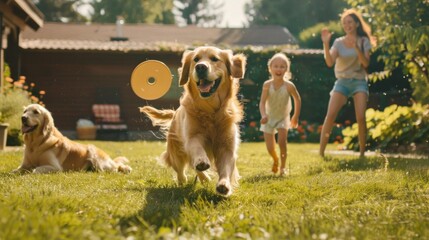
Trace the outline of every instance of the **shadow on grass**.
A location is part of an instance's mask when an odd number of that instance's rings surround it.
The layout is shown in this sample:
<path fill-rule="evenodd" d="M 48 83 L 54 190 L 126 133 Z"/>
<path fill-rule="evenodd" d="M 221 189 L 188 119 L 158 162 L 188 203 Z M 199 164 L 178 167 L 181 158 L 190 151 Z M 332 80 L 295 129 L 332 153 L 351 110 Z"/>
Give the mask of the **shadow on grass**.
<path fill-rule="evenodd" d="M 207 204 L 212 204 L 216 205 L 221 202 L 228 200 L 228 199 L 213 192 L 206 189 L 207 187 L 198 188 L 193 184 L 188 184 L 184 186 L 164 186 L 147 188 L 146 203 L 143 208 L 134 215 L 121 219 L 120 225 L 125 229 L 132 226 L 152 228 L 156 232 L 162 227 L 174 227 L 175 224 L 180 222 L 180 217 L 183 206 L 195 206 L 194 203 L 201 202 L 207 202 Z"/>
<path fill-rule="evenodd" d="M 345 159 L 340 157 L 333 157 L 325 158 L 326 166 L 329 170 L 334 171 L 352 171 L 375 170 L 388 170 L 390 169 L 411 172 L 429 171 L 429 160 L 424 158 L 412 159 L 414 158 L 390 157 L 381 156 L 381 155 L 379 156 L 360 158 Z"/>
<path fill-rule="evenodd" d="M 272 174 L 268 175 L 264 175 L 260 174 L 261 175 L 256 175 L 244 178 L 243 180 L 242 178 L 242 182 L 249 183 L 255 183 L 262 182 L 266 182 L 271 180 L 278 181 L 284 180 L 284 177 L 281 177 L 277 175 Z"/>

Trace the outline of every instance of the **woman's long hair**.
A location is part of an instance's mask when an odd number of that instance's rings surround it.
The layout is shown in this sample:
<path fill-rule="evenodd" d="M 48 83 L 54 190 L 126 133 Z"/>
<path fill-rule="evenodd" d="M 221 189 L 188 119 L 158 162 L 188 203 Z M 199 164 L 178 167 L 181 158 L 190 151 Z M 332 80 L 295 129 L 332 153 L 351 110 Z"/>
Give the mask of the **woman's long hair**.
<path fill-rule="evenodd" d="M 357 28 L 357 35 L 363 37 L 367 37 L 370 41 L 373 46 L 377 45 L 376 44 L 376 40 L 375 37 L 371 35 L 371 29 L 369 25 L 364 21 L 360 13 L 358 12 L 354 9 L 346 9 L 341 16 L 341 22 L 343 21 L 345 17 L 349 16 L 353 18 L 353 20 L 357 23 L 359 23 L 359 26 Z"/>

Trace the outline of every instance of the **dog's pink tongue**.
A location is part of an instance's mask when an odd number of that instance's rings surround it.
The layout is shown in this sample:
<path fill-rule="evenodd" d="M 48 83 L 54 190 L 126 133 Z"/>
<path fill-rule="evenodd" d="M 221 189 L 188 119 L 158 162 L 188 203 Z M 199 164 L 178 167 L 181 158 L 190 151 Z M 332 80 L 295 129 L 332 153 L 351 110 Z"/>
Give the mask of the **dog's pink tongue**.
<path fill-rule="evenodd" d="M 209 92 L 211 87 L 211 85 L 201 86 L 200 84 L 199 88 L 201 92 Z"/>
<path fill-rule="evenodd" d="M 32 127 L 28 126 L 22 126 L 22 130 L 21 128 L 22 133 L 26 133 L 32 129 Z"/>
<path fill-rule="evenodd" d="M 201 84 L 200 83 L 198 87 L 200 90 L 200 92 L 209 92 L 214 83 L 214 82 L 203 81 Z"/>

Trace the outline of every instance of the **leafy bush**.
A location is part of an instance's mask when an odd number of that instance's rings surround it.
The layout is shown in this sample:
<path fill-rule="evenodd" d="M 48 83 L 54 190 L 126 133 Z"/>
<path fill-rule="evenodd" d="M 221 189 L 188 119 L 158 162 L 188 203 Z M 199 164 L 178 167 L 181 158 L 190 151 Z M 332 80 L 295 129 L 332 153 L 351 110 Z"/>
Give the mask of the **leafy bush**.
<path fill-rule="evenodd" d="M 382 111 L 378 111 L 373 109 L 368 109 L 366 112 L 366 118 L 368 130 L 367 143 L 367 147 L 372 150 L 376 149 L 394 151 L 411 151 L 417 146 L 428 146 L 429 132 L 429 105 L 424 105 L 416 103 L 409 107 L 394 105 L 389 106 Z M 347 149 L 358 150 L 358 127 L 356 123 L 351 126 L 343 130 L 344 140 L 344 144 Z M 420 148 L 419 151 L 427 151 L 423 148 Z"/>
<path fill-rule="evenodd" d="M 20 77 L 19 81 L 14 81 L 10 77 L 6 77 L 5 86 L 3 87 L 3 91 L 0 95 L 0 123 L 9 123 L 8 132 L 7 145 L 12 146 L 22 145 L 22 138 L 20 134 L 21 122 L 20 118 L 21 118 L 23 107 L 31 103 L 38 103 L 43 105 L 41 98 L 45 93 L 44 91 L 40 91 L 38 94 L 40 97 L 33 95 L 32 91 L 35 85 L 32 82 L 29 86 L 26 82 L 25 77 Z"/>
<path fill-rule="evenodd" d="M 333 31 L 333 35 L 331 39 L 331 47 L 333 40 L 343 34 L 343 31 L 339 21 L 329 21 L 331 22 L 323 23 L 319 23 L 300 32 L 299 36 L 300 44 L 301 47 L 312 48 L 318 49 L 322 48 L 322 43 L 320 35 L 321 31 L 324 27 L 327 27 L 332 33 Z"/>

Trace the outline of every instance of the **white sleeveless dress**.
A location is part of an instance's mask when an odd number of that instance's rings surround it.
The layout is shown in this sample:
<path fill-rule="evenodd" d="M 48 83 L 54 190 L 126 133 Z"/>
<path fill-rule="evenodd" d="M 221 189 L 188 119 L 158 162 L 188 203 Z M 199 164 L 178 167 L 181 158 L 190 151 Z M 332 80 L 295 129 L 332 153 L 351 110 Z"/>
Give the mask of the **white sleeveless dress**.
<path fill-rule="evenodd" d="M 268 95 L 266 103 L 266 110 L 268 118 L 268 122 L 265 124 L 261 124 L 260 130 L 266 133 L 275 134 L 278 128 L 289 129 L 290 127 L 290 115 L 292 107 L 291 104 L 290 95 L 287 89 L 285 82 L 280 88 L 276 90 L 273 83 L 271 83 L 268 91 Z"/>

